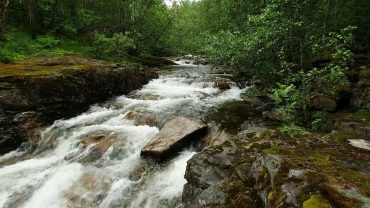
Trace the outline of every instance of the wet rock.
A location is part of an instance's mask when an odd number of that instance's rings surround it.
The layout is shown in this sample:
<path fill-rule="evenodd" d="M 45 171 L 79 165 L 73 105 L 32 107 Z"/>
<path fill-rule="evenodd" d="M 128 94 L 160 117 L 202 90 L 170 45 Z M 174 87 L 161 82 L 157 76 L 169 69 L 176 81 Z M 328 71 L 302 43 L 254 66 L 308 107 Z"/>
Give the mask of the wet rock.
<path fill-rule="evenodd" d="M 132 181 L 139 181 L 142 177 L 143 175 L 146 171 L 146 167 L 144 163 L 140 163 L 138 166 L 137 165 L 131 173 L 130 171 L 129 179 Z"/>
<path fill-rule="evenodd" d="M 157 100 L 160 98 L 158 97 L 160 96 L 147 94 L 145 95 L 140 96 L 140 99 L 145 100 Z"/>
<path fill-rule="evenodd" d="M 125 117 L 125 119 L 132 120 L 134 121 L 134 125 L 145 125 L 154 126 L 158 126 L 160 121 L 159 120 L 154 114 L 148 113 L 142 113 L 130 111 Z"/>
<path fill-rule="evenodd" d="M 216 87 L 220 89 L 221 90 L 226 90 L 231 89 L 230 82 L 229 84 L 228 80 L 216 80 L 215 83 Z"/>
<path fill-rule="evenodd" d="M 87 161 L 92 162 L 90 161 L 95 161 L 101 158 L 108 149 L 112 147 L 115 142 L 117 141 L 118 135 L 117 133 L 113 132 L 109 133 L 107 132 L 104 132 L 100 133 L 95 133 L 86 137 L 82 139 L 81 139 L 80 143 L 83 147 L 88 149 L 88 153 L 87 156 L 82 159 L 82 161 Z"/>
<path fill-rule="evenodd" d="M 79 178 L 73 186 L 64 192 L 64 195 L 69 202 L 75 207 L 93 207 L 100 203 L 106 196 L 112 183 L 112 179 L 105 177 L 100 171 L 94 170 L 96 171 L 89 171 L 80 176 Z"/>
<path fill-rule="evenodd" d="M 149 156 L 157 159 L 162 160 L 181 149 L 187 145 L 203 136 L 207 129 L 207 125 L 201 121 L 193 119 L 182 117 L 178 117 L 167 122 L 157 135 L 142 149 L 141 154 L 143 156 Z"/>

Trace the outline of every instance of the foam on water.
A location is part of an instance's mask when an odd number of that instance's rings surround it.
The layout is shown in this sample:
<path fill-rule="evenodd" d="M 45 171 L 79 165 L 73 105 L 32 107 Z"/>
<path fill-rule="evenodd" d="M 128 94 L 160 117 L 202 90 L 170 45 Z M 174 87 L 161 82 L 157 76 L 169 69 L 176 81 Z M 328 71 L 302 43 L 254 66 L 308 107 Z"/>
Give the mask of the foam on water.
<path fill-rule="evenodd" d="M 177 207 L 181 202 L 181 197 L 183 186 L 186 182 L 184 178 L 186 163 L 195 153 L 190 150 L 185 150 L 172 160 L 160 165 L 140 157 L 140 151 L 160 130 L 156 127 L 144 125 L 135 126 L 134 122 L 125 118 L 129 111 L 153 114 L 159 118 L 161 123 L 176 116 L 202 116 L 211 108 L 231 100 L 238 100 L 243 90 L 235 87 L 223 92 L 216 88 L 209 68 L 185 67 L 180 66 L 152 81 L 141 89 L 127 96 L 121 96 L 104 104 L 92 106 L 89 111 L 69 120 L 59 120 L 42 132 L 41 139 L 36 150 L 28 153 L 16 151 L 0 156 L 0 207 L 25 207 L 30 208 L 51 207 Z M 97 143 L 90 144 L 86 147 L 81 144 L 81 140 L 88 139 L 97 135 L 111 136 L 115 138 L 100 156 L 96 151 Z"/>

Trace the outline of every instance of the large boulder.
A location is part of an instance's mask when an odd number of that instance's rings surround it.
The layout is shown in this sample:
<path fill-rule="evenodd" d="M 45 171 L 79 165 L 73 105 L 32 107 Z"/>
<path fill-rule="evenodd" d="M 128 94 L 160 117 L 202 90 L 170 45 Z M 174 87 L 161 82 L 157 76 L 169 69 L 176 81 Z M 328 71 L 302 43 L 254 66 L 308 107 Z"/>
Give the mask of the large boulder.
<path fill-rule="evenodd" d="M 203 136 L 207 129 L 207 125 L 203 122 L 198 120 L 182 117 L 178 117 L 167 122 L 157 135 L 142 149 L 141 154 L 143 156 L 148 156 L 157 159 L 161 160 L 165 159 L 177 151 L 183 148 L 187 145 Z"/>

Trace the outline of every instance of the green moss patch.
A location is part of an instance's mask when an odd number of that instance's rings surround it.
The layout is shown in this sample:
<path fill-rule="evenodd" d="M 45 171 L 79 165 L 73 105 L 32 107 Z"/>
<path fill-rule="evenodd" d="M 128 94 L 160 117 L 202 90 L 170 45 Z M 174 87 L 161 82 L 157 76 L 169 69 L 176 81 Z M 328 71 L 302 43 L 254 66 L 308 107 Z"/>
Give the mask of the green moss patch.
<path fill-rule="evenodd" d="M 303 203 L 303 208 L 332 208 L 332 207 L 328 201 L 320 196 L 316 195 L 313 195 L 307 200 Z"/>

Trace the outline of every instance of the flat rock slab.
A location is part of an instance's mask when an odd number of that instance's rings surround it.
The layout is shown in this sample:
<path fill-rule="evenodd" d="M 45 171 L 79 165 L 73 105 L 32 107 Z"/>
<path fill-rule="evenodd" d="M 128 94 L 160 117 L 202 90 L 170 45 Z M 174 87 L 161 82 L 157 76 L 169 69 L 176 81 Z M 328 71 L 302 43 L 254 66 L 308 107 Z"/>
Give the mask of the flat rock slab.
<path fill-rule="evenodd" d="M 178 117 L 173 119 L 166 123 L 164 127 L 160 131 L 141 151 L 141 156 L 152 157 L 156 159 L 162 160 L 167 158 L 191 143 L 192 141 L 196 141 L 198 139 L 206 132 L 207 126 L 205 123 L 199 120 L 182 117 Z"/>

